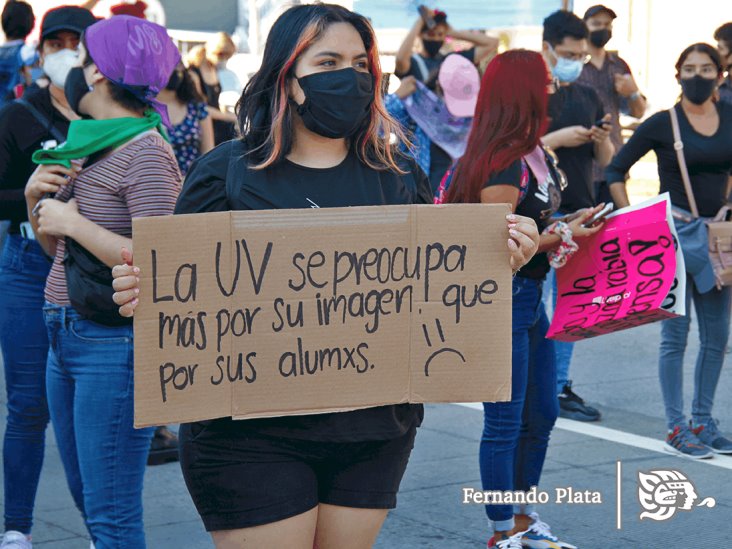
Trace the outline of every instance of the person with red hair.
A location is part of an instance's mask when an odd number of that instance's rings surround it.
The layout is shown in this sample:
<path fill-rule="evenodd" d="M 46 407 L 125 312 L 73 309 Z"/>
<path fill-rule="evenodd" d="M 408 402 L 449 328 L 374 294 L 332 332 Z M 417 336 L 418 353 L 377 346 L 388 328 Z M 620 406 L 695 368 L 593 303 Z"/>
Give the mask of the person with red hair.
<path fill-rule="evenodd" d="M 552 428 L 558 414 L 554 344 L 545 337 L 549 324 L 542 300 L 542 284 L 551 266 L 561 267 L 578 247 L 578 242 L 598 231 L 601 226 L 587 227 L 583 226 L 600 208 L 582 210 L 564 220 L 551 223 L 553 214 L 558 210 L 565 179 L 553 156 L 541 143 L 547 124 L 548 87 L 554 88 L 541 54 L 526 50 L 512 50 L 497 56 L 488 66 L 482 80 L 473 125 L 465 153 L 458 164 L 445 201 L 455 203 L 511 203 L 514 214 L 533 218 L 541 232 L 538 253 L 516 273 L 513 281 L 512 356 L 512 401 L 484 404 L 484 428 L 480 448 L 480 464 L 483 487 L 485 491 L 526 492 L 538 485 Z M 523 545 L 533 547 L 574 547 L 560 541 L 530 507 L 490 504 L 485 508 L 495 530 L 487 546 L 502 549 L 520 549 Z"/>

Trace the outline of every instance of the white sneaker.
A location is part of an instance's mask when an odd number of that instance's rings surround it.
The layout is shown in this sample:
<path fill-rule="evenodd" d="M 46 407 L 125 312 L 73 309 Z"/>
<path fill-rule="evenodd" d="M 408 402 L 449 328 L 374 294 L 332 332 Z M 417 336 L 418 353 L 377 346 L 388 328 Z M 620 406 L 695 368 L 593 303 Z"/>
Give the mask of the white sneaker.
<path fill-rule="evenodd" d="M 496 542 L 492 545 L 488 544 L 488 549 L 523 549 L 522 541 L 522 537 L 526 532 L 519 532 L 510 537 L 500 541 Z"/>
<path fill-rule="evenodd" d="M 0 549 L 32 549 L 32 544 L 29 538 L 23 533 L 16 531 L 6 531 L 0 544 Z"/>
<path fill-rule="evenodd" d="M 527 531 L 523 533 L 522 542 L 524 547 L 534 549 L 578 549 L 573 545 L 559 540 L 552 532 L 548 524 L 540 520 L 538 513 L 533 512 L 529 515 L 533 522 Z"/>

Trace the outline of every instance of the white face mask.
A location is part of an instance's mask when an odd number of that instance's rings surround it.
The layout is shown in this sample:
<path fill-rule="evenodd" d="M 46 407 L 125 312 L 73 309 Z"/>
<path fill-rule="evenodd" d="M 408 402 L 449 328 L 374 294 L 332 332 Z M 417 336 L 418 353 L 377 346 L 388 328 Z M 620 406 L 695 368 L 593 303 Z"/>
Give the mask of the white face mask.
<path fill-rule="evenodd" d="M 78 51 L 67 49 L 63 49 L 52 54 L 45 56 L 43 63 L 43 68 L 44 72 L 55 86 L 63 89 L 67 77 L 70 70 L 78 64 Z"/>

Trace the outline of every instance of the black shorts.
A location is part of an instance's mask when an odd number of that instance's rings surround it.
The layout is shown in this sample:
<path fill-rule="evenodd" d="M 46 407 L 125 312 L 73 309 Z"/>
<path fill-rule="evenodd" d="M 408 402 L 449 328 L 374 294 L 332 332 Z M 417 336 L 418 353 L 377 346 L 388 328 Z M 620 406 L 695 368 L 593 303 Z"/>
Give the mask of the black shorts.
<path fill-rule="evenodd" d="M 181 465 L 186 484 L 207 531 L 214 531 L 244 528 L 275 522 L 306 512 L 321 503 L 354 508 L 391 509 L 396 506 L 396 496 L 416 437 L 416 425 L 404 435 L 395 439 L 360 442 L 327 442 L 276 437 L 238 428 L 231 419 L 182 425 L 179 433 Z"/>

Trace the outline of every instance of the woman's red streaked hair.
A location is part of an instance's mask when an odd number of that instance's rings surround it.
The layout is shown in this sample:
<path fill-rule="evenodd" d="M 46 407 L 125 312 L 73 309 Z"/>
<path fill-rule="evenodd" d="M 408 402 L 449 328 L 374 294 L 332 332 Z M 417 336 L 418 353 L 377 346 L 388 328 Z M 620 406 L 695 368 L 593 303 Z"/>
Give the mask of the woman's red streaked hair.
<path fill-rule="evenodd" d="M 446 197 L 446 202 L 459 203 L 480 203 L 480 195 L 485 183 L 492 175 L 505 169 L 518 159 L 532 151 L 539 143 L 547 128 L 547 86 L 549 82 L 546 66 L 541 54 L 518 48 L 499 55 L 490 62 L 482 79 L 473 124 L 465 153 L 459 162 Z"/>

